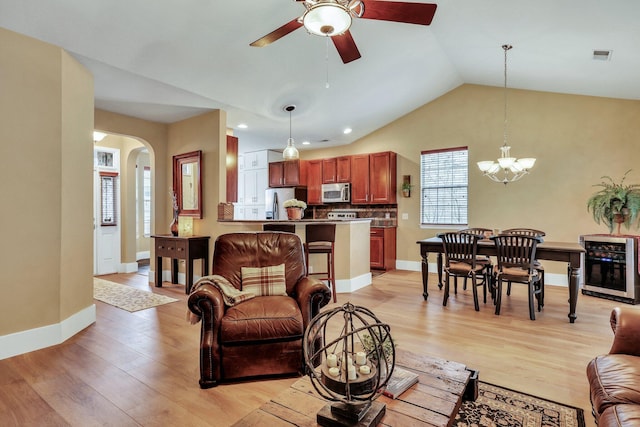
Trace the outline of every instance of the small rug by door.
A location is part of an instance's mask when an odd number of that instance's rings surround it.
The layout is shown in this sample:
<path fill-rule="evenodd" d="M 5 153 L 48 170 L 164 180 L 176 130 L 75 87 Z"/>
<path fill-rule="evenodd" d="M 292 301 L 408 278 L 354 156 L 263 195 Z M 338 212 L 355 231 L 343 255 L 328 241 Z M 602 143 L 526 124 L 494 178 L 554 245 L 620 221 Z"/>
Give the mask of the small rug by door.
<path fill-rule="evenodd" d="M 547 400 L 523 393 L 485 383 L 480 381 L 478 399 L 474 402 L 464 402 L 453 424 L 456 427 L 482 427 L 486 426 L 513 427 L 585 427 L 584 413 L 582 409 Z"/>
<path fill-rule="evenodd" d="M 133 312 L 165 304 L 178 301 L 177 299 L 165 296 L 123 285 L 94 277 L 94 299 L 98 300 L 130 312 Z"/>

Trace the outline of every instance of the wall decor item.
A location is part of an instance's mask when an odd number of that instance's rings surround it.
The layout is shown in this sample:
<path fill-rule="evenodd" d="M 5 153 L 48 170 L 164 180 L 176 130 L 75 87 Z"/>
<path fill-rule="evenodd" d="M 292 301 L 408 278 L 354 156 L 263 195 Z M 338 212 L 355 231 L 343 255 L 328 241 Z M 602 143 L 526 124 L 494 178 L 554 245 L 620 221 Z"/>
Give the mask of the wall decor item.
<path fill-rule="evenodd" d="M 409 175 L 403 175 L 403 181 L 401 187 L 403 197 L 407 197 L 407 198 L 411 196 L 411 190 L 413 186 L 411 183 L 411 176 Z"/>
<path fill-rule="evenodd" d="M 173 190 L 175 191 L 177 204 L 180 215 L 197 218 L 203 218 L 202 183 L 201 165 L 202 159 L 202 151 L 199 150 L 191 152 L 173 156 Z"/>

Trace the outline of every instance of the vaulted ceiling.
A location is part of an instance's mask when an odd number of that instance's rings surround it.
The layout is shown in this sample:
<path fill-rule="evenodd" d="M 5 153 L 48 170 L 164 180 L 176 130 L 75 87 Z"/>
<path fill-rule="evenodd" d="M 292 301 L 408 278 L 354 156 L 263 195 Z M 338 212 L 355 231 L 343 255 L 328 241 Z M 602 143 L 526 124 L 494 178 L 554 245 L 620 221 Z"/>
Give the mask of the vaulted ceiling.
<path fill-rule="evenodd" d="M 511 88 L 640 100 L 640 2 L 636 0 L 548 0 L 528 1 L 490 0 L 440 0 L 431 26 L 425 26 L 356 18 L 350 29 L 362 58 L 344 65 L 332 44 L 322 37 L 311 35 L 301 28 L 265 47 L 252 47 L 248 44 L 304 13 L 303 4 L 290 0 L 19 0 L 0 0 L 0 26 L 59 46 L 70 52 L 94 74 L 96 107 L 148 120 L 172 122 L 216 108 L 227 110 L 228 126 L 234 129 L 244 150 L 283 147 L 289 134 L 289 114 L 282 109 L 290 103 L 298 106 L 292 114 L 292 132 L 299 148 L 302 141 L 310 141 L 309 149 L 349 143 L 429 102 L 464 83 L 503 86 L 503 43 L 514 45 L 508 56 L 508 84 Z M 609 60 L 594 59 L 593 50 L 611 50 Z M 342 132 L 347 126 L 354 130 L 348 136 Z M 248 129 L 237 128 L 243 122 Z"/>

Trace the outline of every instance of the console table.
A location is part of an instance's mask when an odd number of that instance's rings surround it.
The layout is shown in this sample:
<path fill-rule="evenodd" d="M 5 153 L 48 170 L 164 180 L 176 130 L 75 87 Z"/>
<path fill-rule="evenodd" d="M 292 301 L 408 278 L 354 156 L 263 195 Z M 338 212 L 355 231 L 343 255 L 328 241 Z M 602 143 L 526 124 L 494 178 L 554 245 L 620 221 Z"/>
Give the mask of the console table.
<path fill-rule="evenodd" d="M 386 411 L 379 425 L 392 426 L 452 427 L 452 425 L 462 403 L 472 372 L 460 363 L 399 350 L 396 354 L 396 364 L 419 374 L 419 382 L 410 388 L 394 400 L 382 395 L 375 401 L 386 404 Z M 261 425 L 278 426 L 315 426 L 317 412 L 330 402 L 321 397 L 315 390 L 307 375 L 297 381 L 288 388 L 234 424 L 233 427 L 249 427 Z"/>
<path fill-rule="evenodd" d="M 186 273 L 185 288 L 185 293 L 189 295 L 193 282 L 193 259 L 202 259 L 202 275 L 205 276 L 209 274 L 209 236 L 196 236 L 184 237 L 169 235 L 152 235 L 155 243 L 156 269 L 156 276 L 155 287 L 162 287 L 162 257 L 171 258 L 171 283 L 178 284 L 178 259 L 186 260 L 185 275 Z"/>

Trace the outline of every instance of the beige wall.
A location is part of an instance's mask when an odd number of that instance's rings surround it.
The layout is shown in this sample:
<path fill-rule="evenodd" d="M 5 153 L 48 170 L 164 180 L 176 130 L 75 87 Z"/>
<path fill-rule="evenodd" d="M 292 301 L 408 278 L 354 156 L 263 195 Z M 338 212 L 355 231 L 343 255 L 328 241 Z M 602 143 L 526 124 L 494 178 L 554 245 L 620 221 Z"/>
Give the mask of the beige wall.
<path fill-rule="evenodd" d="M 595 225 L 586 209 L 586 200 L 594 190 L 592 185 L 599 182 L 602 175 L 611 175 L 618 178 L 628 169 L 634 169 L 627 179 L 629 183 L 640 183 L 640 152 L 638 145 L 640 134 L 640 102 L 614 99 L 567 95 L 509 89 L 509 142 L 516 157 L 537 157 L 537 162 L 531 174 L 518 182 L 504 186 L 481 176 L 476 166 L 476 161 L 497 159 L 502 144 L 504 104 L 502 88 L 471 85 L 464 85 L 348 146 L 337 149 L 304 152 L 305 158 L 318 158 L 346 154 L 392 150 L 398 153 L 398 181 L 404 175 L 410 174 L 417 185 L 409 199 L 398 197 L 398 212 L 409 214 L 409 220 L 398 220 L 397 241 L 397 260 L 420 261 L 416 240 L 431 237 L 442 230 L 424 229 L 419 226 L 419 165 L 421 150 L 461 146 L 469 146 L 469 225 L 504 229 L 517 226 L 526 226 L 547 231 L 547 240 L 577 242 L 582 233 L 608 233 L 607 227 Z M 553 263 L 549 266 L 554 273 L 565 273 L 565 266 Z"/>
<path fill-rule="evenodd" d="M 3 119 L 0 128 L 0 189 L 3 201 L 0 217 L 3 227 L 3 244 L 0 250 L 3 295 L 0 299 L 0 336 L 59 323 L 82 310 L 92 306 L 92 169 L 93 79 L 86 69 L 59 48 L 0 28 L 0 43 L 3 47 L 0 57 L 0 115 Z"/>

